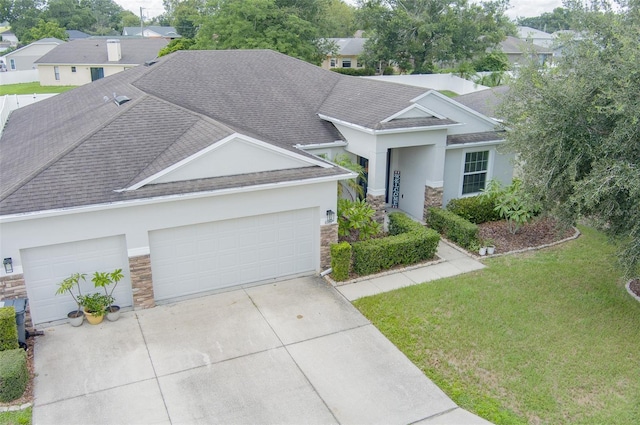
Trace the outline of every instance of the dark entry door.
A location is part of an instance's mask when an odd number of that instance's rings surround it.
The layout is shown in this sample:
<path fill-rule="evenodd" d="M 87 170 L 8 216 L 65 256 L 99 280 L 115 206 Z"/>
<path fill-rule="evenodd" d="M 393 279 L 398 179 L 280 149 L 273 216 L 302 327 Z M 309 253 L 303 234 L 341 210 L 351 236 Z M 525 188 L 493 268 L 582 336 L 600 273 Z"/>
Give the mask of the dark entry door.
<path fill-rule="evenodd" d="M 90 68 L 91 76 L 91 80 L 93 81 L 104 78 L 104 69 L 100 67 L 101 68 L 92 68 L 94 67 Z"/>
<path fill-rule="evenodd" d="M 367 190 L 368 172 L 368 166 L 369 162 L 367 158 L 362 157 L 358 157 L 358 163 L 364 170 L 362 178 L 358 177 L 358 184 L 362 187 L 363 199 L 366 199 Z"/>

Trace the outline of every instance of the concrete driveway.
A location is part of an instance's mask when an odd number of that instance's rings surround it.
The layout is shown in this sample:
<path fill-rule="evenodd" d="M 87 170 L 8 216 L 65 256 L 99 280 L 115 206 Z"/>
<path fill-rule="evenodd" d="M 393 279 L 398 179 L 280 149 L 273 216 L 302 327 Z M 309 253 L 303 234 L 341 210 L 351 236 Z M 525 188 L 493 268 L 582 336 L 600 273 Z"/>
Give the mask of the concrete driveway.
<path fill-rule="evenodd" d="M 35 348 L 35 399 L 33 413 L 33 424 L 333 424 L 488 423 L 459 408 L 428 379 L 342 296 L 320 279 L 309 277 L 222 293 L 156 307 L 148 310 L 125 312 L 118 321 L 74 328 L 64 325 L 47 328 L 44 336 L 38 337 Z"/>

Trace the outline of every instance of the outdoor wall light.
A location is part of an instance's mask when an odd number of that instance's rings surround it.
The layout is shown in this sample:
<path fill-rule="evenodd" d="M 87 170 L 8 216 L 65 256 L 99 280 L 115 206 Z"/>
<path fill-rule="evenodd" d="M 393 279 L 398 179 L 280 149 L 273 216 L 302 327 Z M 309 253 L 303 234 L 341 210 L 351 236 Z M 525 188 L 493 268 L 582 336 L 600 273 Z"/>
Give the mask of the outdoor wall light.
<path fill-rule="evenodd" d="M 4 258 L 3 263 L 6 274 L 14 272 L 13 271 L 12 258 L 8 257 L 10 258 Z"/>
<path fill-rule="evenodd" d="M 327 210 L 326 213 L 326 224 L 333 223 L 333 222 L 335 218 L 335 212 L 331 210 Z"/>

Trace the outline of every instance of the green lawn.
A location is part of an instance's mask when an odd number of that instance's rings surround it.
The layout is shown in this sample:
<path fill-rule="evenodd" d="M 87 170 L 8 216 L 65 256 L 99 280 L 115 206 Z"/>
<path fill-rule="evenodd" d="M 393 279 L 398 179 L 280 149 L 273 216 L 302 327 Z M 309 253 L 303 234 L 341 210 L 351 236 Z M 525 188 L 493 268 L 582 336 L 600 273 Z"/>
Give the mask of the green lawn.
<path fill-rule="evenodd" d="M 0 425 L 30 425 L 32 421 L 31 422 L 32 412 L 32 407 L 20 411 L 0 412 Z"/>
<path fill-rule="evenodd" d="M 29 83 L 14 84 L 4 85 L 0 85 L 0 95 L 13 94 L 23 95 L 26 94 L 32 94 L 36 93 L 40 94 L 55 93 L 60 93 L 65 92 L 72 89 L 77 86 L 41 86 L 39 82 L 31 82 Z"/>
<path fill-rule="evenodd" d="M 627 294 L 616 264 L 615 255 L 605 236 L 589 228 L 581 228 L 583 235 L 576 240 L 557 247 L 522 255 L 500 257 L 486 260 L 487 268 L 478 272 L 406 288 L 356 301 L 355 305 L 428 376 L 461 406 L 497 424 L 640 424 L 640 304 Z"/>

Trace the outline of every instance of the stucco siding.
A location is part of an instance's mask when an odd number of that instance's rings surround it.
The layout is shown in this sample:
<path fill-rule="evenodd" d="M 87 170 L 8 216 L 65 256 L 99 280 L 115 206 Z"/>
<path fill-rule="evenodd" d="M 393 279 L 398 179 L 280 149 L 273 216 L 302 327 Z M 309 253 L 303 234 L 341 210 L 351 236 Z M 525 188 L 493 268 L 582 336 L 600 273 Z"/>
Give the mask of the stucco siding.
<path fill-rule="evenodd" d="M 91 68 L 103 68 L 105 77 L 121 72 L 133 66 L 113 65 L 58 65 L 60 76 L 59 80 L 55 79 L 54 65 L 38 65 L 41 86 L 67 86 L 65 85 L 78 86 L 91 83 Z M 72 72 L 72 67 L 76 67 L 76 72 Z M 105 93 L 105 95 L 111 96 L 111 93 Z"/>

